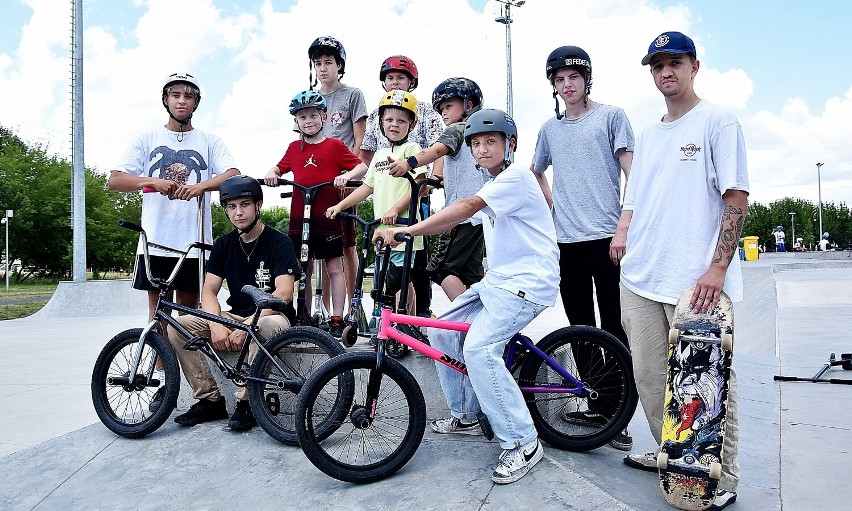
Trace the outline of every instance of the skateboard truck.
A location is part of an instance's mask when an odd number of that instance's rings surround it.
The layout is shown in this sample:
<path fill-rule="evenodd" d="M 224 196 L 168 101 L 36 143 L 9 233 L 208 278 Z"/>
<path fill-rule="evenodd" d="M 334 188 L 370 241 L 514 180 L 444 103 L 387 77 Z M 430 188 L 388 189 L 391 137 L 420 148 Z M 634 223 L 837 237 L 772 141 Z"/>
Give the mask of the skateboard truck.
<path fill-rule="evenodd" d="M 852 385 L 852 379 L 838 379 L 836 378 L 822 379 L 823 374 L 832 367 L 840 365 L 845 370 L 852 370 L 852 353 L 841 354 L 841 358 L 837 360 L 834 353 L 831 353 L 829 358 L 815 375 L 810 378 L 778 375 L 774 376 L 774 381 L 793 381 L 818 383 L 841 384 L 845 384 Z"/>

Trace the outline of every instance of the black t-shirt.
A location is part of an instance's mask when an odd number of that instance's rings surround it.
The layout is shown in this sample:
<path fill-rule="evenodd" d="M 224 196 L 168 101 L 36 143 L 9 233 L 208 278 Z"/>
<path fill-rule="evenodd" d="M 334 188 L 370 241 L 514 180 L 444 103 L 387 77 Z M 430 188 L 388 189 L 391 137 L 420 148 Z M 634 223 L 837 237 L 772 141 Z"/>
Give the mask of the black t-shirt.
<path fill-rule="evenodd" d="M 251 298 L 240 290 L 247 284 L 271 293 L 275 291 L 275 277 L 283 275 L 299 276 L 301 272 L 292 243 L 288 237 L 271 227 L 265 226 L 259 237 L 253 242 L 247 244 L 242 242 L 237 231 L 233 230 L 217 239 L 214 244 L 207 263 L 207 272 L 224 279 L 227 283 L 230 295 L 226 302 L 231 306 L 231 313 L 246 317 L 253 314 L 256 308 Z"/>

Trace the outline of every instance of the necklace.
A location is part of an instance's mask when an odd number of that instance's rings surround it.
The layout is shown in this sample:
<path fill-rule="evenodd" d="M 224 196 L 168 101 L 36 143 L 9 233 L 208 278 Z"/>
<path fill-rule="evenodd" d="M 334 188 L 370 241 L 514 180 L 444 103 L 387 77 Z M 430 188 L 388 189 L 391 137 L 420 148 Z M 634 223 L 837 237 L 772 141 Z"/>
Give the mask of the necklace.
<path fill-rule="evenodd" d="M 249 242 L 243 242 L 241 237 L 240 240 L 240 248 L 246 257 L 248 263 L 252 255 L 258 245 L 257 241 L 258 241 L 260 234 L 258 232 L 258 236 L 253 240 Z M 245 245 L 254 244 L 249 252 L 246 252 Z M 262 234 L 262 228 L 261 231 Z"/>
<path fill-rule="evenodd" d="M 248 243 L 245 243 L 240 240 L 240 247 L 245 256 L 246 256 L 247 262 L 249 262 L 252 255 L 257 246 L 256 240 L 253 241 Z M 244 245 L 250 245 L 248 244 L 253 244 L 253 246 L 249 252 L 246 252 Z"/>

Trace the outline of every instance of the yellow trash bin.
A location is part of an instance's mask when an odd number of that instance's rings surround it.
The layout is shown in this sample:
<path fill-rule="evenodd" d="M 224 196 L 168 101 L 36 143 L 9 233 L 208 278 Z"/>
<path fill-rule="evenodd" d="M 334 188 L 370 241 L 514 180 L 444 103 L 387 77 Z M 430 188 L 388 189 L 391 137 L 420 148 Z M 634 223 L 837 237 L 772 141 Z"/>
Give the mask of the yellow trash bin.
<path fill-rule="evenodd" d="M 759 255 L 758 245 L 759 237 L 755 236 L 744 236 L 745 259 L 749 261 L 753 260 L 757 260 Z"/>

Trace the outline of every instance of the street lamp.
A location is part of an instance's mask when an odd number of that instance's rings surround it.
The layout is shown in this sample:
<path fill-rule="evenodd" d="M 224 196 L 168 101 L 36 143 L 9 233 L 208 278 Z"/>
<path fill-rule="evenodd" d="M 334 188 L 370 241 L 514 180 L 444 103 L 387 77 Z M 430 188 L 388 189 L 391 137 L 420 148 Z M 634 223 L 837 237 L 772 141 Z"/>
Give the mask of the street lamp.
<path fill-rule="evenodd" d="M 818 200 L 819 222 L 819 235 L 821 239 L 823 233 L 822 212 L 821 191 L 821 187 L 820 168 L 824 165 L 824 161 L 823 163 L 816 163 L 817 170 L 818 176 Z"/>
<path fill-rule="evenodd" d="M 5 224 L 5 262 L 5 279 L 6 291 L 9 292 L 9 272 L 10 264 L 9 241 L 9 226 L 11 219 L 13 216 L 13 210 L 6 210 L 3 218 L 1 219 L 3 224 Z"/>
<path fill-rule="evenodd" d="M 506 29 L 506 49 L 507 71 L 507 113 L 511 118 L 513 115 L 513 100 L 512 77 L 512 63 L 511 40 L 511 24 L 513 21 L 511 15 L 511 7 L 519 7 L 525 4 L 525 0 L 495 0 L 502 5 L 500 16 L 494 19 L 495 21 L 505 25 Z"/>
<path fill-rule="evenodd" d="M 795 217 L 796 213 L 794 212 L 790 212 L 792 228 L 792 237 L 793 245 L 794 247 L 796 242 L 795 231 Z"/>

